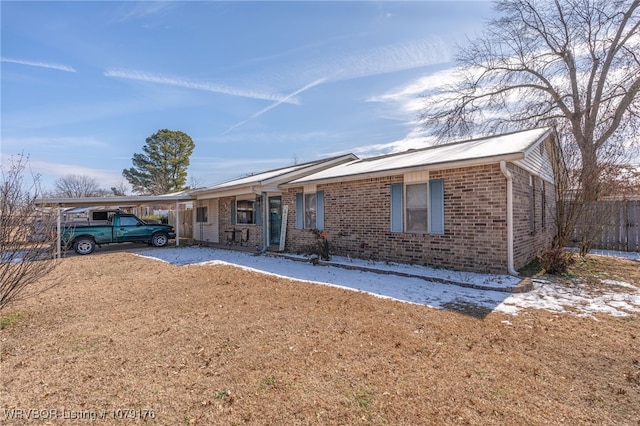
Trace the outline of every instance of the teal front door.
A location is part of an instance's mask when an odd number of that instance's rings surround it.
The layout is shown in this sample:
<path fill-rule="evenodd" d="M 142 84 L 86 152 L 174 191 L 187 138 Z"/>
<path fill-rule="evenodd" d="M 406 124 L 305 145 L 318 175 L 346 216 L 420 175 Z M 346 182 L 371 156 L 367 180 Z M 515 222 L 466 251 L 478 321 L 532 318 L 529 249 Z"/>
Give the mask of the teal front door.
<path fill-rule="evenodd" d="M 280 242 L 281 229 L 282 219 L 282 201 L 280 196 L 275 197 L 269 197 L 269 244 L 279 244 Z"/>

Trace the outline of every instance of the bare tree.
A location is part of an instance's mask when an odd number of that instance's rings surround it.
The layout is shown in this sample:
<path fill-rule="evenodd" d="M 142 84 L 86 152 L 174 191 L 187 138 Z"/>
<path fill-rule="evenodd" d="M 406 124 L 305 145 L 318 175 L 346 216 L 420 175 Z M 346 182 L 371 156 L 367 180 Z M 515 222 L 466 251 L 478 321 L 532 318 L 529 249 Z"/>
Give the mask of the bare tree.
<path fill-rule="evenodd" d="M 198 177 L 190 176 L 189 178 L 189 182 L 188 189 L 194 189 L 201 188 L 205 186 L 204 180 L 202 178 Z"/>
<path fill-rule="evenodd" d="M 40 194 L 39 177 L 32 175 L 32 183 L 26 183 L 24 174 L 27 170 L 28 158 L 23 155 L 12 157 L 9 167 L 0 166 L 2 177 L 0 191 L 0 310 L 16 300 L 33 295 L 50 287 L 56 283 L 46 276 L 57 266 L 57 261 L 53 259 L 54 225 L 54 216 L 40 210 L 36 205 L 36 200 Z M 40 284 L 35 291 L 35 284 Z"/>
<path fill-rule="evenodd" d="M 126 184 L 124 180 L 123 180 L 116 186 L 111 187 L 111 195 L 116 196 L 126 196 L 127 193 L 130 192 L 130 187 Z"/>
<path fill-rule="evenodd" d="M 54 196 L 65 198 L 76 198 L 87 197 L 106 196 L 111 194 L 111 191 L 100 188 L 95 178 L 84 175 L 69 174 L 58 179 L 54 182 Z"/>
<path fill-rule="evenodd" d="M 427 105 L 421 116 L 427 128 L 440 137 L 456 137 L 475 133 L 492 133 L 541 126 L 556 126 L 560 141 L 557 155 L 568 157 L 556 162 L 565 166 L 565 170 L 555 170 L 558 178 L 568 180 L 560 183 L 560 191 L 571 189 L 574 200 L 585 203 L 596 200 L 602 191 L 603 171 L 623 159 L 629 144 L 637 143 L 640 125 L 640 0 L 497 0 L 494 7 L 499 16 L 490 21 L 481 37 L 460 50 L 457 60 L 459 64 L 457 80 L 447 86 L 424 95 Z M 559 233 L 558 244 L 563 244 L 567 234 Z"/>

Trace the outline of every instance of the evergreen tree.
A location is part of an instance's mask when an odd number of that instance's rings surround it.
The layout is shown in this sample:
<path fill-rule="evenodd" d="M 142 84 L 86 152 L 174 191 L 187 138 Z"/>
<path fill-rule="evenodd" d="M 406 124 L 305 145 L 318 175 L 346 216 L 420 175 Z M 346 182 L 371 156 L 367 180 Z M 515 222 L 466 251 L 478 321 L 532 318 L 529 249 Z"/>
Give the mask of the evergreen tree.
<path fill-rule="evenodd" d="M 195 147 L 193 140 L 185 132 L 163 129 L 152 135 L 146 139 L 146 145 L 142 147 L 144 153 L 135 153 L 132 159 L 133 167 L 123 170 L 122 174 L 132 186 L 134 192 L 141 194 L 158 195 L 175 192 L 186 189 L 187 175 L 187 169 L 190 163 L 190 157 Z"/>

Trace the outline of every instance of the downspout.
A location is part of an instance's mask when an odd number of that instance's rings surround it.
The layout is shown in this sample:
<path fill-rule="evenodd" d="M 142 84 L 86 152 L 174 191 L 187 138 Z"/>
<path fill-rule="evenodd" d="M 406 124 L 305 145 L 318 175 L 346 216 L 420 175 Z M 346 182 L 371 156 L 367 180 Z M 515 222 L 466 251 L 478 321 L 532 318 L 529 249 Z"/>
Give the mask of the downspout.
<path fill-rule="evenodd" d="M 506 161 L 500 161 L 500 168 L 507 181 L 507 219 L 506 217 L 507 225 L 507 265 L 508 273 L 512 275 L 518 275 L 518 272 L 514 268 L 514 239 L 513 216 L 513 187 L 512 174 L 507 168 Z"/>

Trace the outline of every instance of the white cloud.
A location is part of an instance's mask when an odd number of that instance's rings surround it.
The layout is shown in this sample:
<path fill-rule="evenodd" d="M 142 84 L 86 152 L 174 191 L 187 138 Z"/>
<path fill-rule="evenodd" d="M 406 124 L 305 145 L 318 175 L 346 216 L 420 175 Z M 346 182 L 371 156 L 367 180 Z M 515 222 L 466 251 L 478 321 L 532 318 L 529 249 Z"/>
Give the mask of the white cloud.
<path fill-rule="evenodd" d="M 335 79 L 340 80 L 364 77 L 400 71 L 448 62 L 451 60 L 451 55 L 446 44 L 439 37 L 428 40 L 416 40 L 379 47 L 335 58 L 330 63 L 336 68 Z"/>
<path fill-rule="evenodd" d="M 321 60 L 308 63 L 300 64 L 281 74 L 282 78 L 287 81 L 313 80 L 324 77 L 329 82 L 347 80 L 372 76 L 424 67 L 451 61 L 451 53 L 446 43 L 438 38 L 432 38 L 385 45 L 374 48 L 338 55 L 327 56 Z"/>
<path fill-rule="evenodd" d="M 48 63 L 35 61 L 20 59 L 2 57 L 0 60 L 1 62 L 12 63 L 30 66 L 51 69 L 75 73 L 77 71 L 72 67 L 64 64 Z"/>
<path fill-rule="evenodd" d="M 50 189 L 56 180 L 64 176 L 71 175 L 81 175 L 88 176 L 95 179 L 99 184 L 101 188 L 108 189 L 112 186 L 116 186 L 120 184 L 123 179 L 119 171 L 88 167 L 71 164 L 47 161 L 28 156 L 26 164 L 25 176 L 28 180 L 30 176 L 38 176 L 43 189 Z M 10 167 L 12 155 L 4 152 L 0 154 L 0 158 L 3 169 Z"/>
<path fill-rule="evenodd" d="M 17 138 L 7 137 L 3 138 L 3 150 L 5 153 L 9 150 L 23 151 L 31 149 L 35 150 L 42 150 L 44 146 L 48 149 L 56 149 L 91 148 L 100 148 L 109 147 L 109 144 L 92 137 L 53 137 L 23 137 Z"/>
<path fill-rule="evenodd" d="M 313 81 L 289 95 L 285 98 L 255 113 L 245 120 L 241 121 L 227 129 L 223 135 L 276 107 L 299 94 L 311 88 L 324 83 L 360 78 L 427 66 L 450 61 L 450 53 L 445 43 L 437 38 L 429 40 L 419 40 L 393 44 L 343 55 L 328 57 L 320 63 L 305 64 L 297 67 L 287 73 L 291 78 L 285 76 L 286 80 L 297 81 L 302 77 Z"/>
<path fill-rule="evenodd" d="M 118 19 L 123 22 L 124 22 L 141 18 L 145 18 L 159 14 L 173 9 L 175 5 L 173 2 L 163 1 L 143 1 L 141 2 L 129 3 L 135 5 Z"/>

